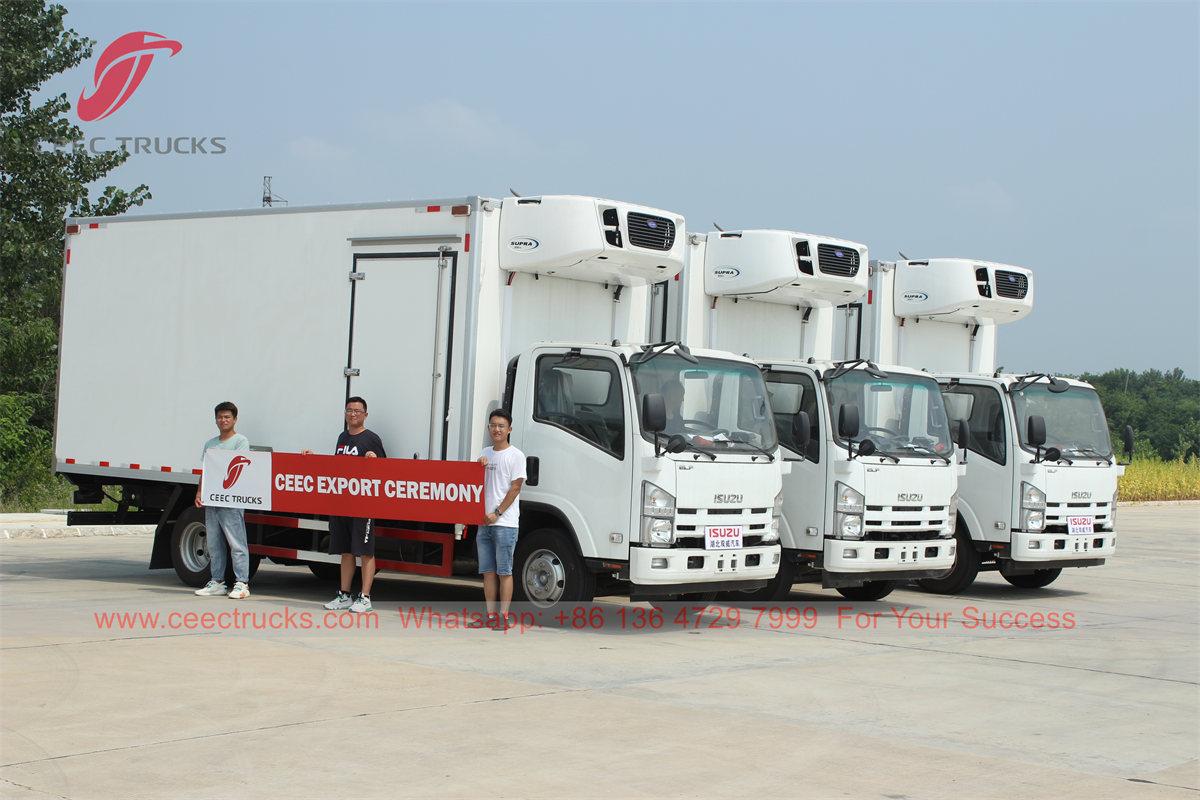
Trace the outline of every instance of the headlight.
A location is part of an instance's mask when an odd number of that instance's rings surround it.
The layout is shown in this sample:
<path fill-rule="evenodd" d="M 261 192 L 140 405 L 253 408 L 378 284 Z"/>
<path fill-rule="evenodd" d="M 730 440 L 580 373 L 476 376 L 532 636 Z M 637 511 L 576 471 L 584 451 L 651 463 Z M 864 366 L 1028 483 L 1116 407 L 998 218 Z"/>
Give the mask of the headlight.
<path fill-rule="evenodd" d="M 1033 509 L 1044 510 L 1046 507 L 1046 496 L 1044 492 L 1027 482 L 1022 482 L 1021 487 L 1021 507 L 1025 509 Z"/>
<path fill-rule="evenodd" d="M 863 517 L 859 515 L 840 512 L 835 513 L 835 537 L 847 539 L 861 539 L 863 535 Z"/>
<path fill-rule="evenodd" d="M 835 487 L 835 496 L 834 537 L 848 539 L 862 539 L 864 531 L 863 516 L 865 509 L 865 498 L 860 492 L 841 482 L 836 482 Z"/>
<path fill-rule="evenodd" d="M 641 514 L 646 517 L 672 519 L 675 514 L 675 497 L 660 487 L 647 481 L 643 481 L 642 494 L 643 509 Z"/>
<path fill-rule="evenodd" d="M 947 517 L 940 533 L 942 538 L 948 538 L 953 537 L 956 531 L 958 502 L 958 493 L 956 491 L 951 498 L 947 508 Z"/>
<path fill-rule="evenodd" d="M 776 496 L 773 503 L 772 513 L 776 518 L 782 514 L 783 502 L 783 493 L 782 489 Z"/>
<path fill-rule="evenodd" d="M 672 520 L 659 518 L 642 517 L 642 535 L 641 539 L 644 544 L 656 547 L 668 547 L 674 542 L 675 536 L 674 524 Z"/>
<path fill-rule="evenodd" d="M 1022 509 L 1021 525 L 1022 529 L 1028 532 L 1039 532 L 1043 530 L 1045 526 L 1045 522 L 1044 511 L 1033 509 Z"/>
<path fill-rule="evenodd" d="M 863 515 L 865 498 L 862 494 L 851 487 L 838 481 L 835 485 L 835 495 L 836 510 L 843 513 Z"/>
<path fill-rule="evenodd" d="M 1118 495 L 1118 491 L 1115 490 L 1112 499 L 1109 509 L 1109 514 L 1108 521 L 1106 526 L 1108 530 L 1115 530 L 1115 523 Z"/>

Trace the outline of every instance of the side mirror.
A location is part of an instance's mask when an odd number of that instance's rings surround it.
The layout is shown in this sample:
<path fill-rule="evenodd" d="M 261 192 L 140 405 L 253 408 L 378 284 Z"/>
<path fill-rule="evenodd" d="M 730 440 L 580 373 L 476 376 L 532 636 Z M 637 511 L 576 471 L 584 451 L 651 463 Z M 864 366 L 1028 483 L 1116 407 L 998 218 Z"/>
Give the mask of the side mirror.
<path fill-rule="evenodd" d="M 1048 447 L 1044 453 L 1043 460 L 1050 462 L 1058 462 L 1061 458 L 1061 452 L 1059 448 L 1053 447 Z"/>
<path fill-rule="evenodd" d="M 792 437 L 797 449 L 801 456 L 806 456 L 811 439 L 811 420 L 809 414 L 804 411 L 800 411 L 792 418 Z"/>
<path fill-rule="evenodd" d="M 858 450 L 858 456 L 869 456 L 876 452 L 877 448 L 873 440 L 868 438 L 859 443 Z"/>
<path fill-rule="evenodd" d="M 845 440 L 853 440 L 858 436 L 860 429 L 860 416 L 858 406 L 851 404 L 844 404 L 839 408 L 838 421 L 838 429 L 839 437 Z"/>
<path fill-rule="evenodd" d="M 656 433 L 663 431 L 666 426 L 666 412 L 665 401 L 662 395 L 657 393 L 649 393 L 643 396 L 642 407 L 642 423 L 645 430 L 649 432 Z"/>
<path fill-rule="evenodd" d="M 969 448 L 970 440 L 970 434 L 969 425 L 966 419 L 960 419 L 954 427 L 954 440 L 956 445 L 960 448 L 965 450 Z"/>
<path fill-rule="evenodd" d="M 1046 444 L 1046 428 L 1044 418 L 1040 415 L 1030 415 L 1027 421 L 1027 436 L 1028 444 L 1038 448 Z"/>
<path fill-rule="evenodd" d="M 1127 460 L 1132 460 L 1134 448 L 1134 432 L 1132 426 L 1126 425 L 1122 433 L 1122 439 L 1125 456 Z"/>
<path fill-rule="evenodd" d="M 666 452 L 674 454 L 682 452 L 687 449 L 687 441 L 682 435 L 674 434 L 669 437 L 665 446 Z"/>

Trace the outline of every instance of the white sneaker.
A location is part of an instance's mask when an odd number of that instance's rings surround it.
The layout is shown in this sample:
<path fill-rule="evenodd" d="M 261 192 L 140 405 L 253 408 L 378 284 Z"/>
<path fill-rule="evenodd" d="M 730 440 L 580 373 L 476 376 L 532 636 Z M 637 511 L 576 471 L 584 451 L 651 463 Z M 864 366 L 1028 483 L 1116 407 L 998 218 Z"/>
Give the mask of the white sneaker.
<path fill-rule="evenodd" d="M 247 598 L 251 595 L 249 589 L 246 583 L 240 581 L 236 581 L 233 588 L 228 594 L 228 598 L 238 600 Z"/>
<path fill-rule="evenodd" d="M 227 588 L 225 583 L 211 580 L 204 586 L 193 593 L 199 596 L 217 596 L 226 594 Z"/>
<path fill-rule="evenodd" d="M 339 591 L 336 597 L 331 601 L 324 604 L 324 608 L 328 610 L 342 610 L 350 608 L 353 604 L 353 600 L 349 594 Z"/>
<path fill-rule="evenodd" d="M 358 596 L 349 607 L 349 610 L 354 613 L 362 613 L 372 611 L 372 606 L 370 598 L 360 593 Z"/>

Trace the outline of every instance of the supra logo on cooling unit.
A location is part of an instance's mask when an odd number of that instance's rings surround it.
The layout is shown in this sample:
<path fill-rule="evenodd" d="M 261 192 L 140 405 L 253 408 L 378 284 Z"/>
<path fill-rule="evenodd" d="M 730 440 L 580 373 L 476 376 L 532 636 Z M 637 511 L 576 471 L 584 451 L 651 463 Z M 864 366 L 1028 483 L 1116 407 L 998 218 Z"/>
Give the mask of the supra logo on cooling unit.
<path fill-rule="evenodd" d="M 537 249 L 540 245 L 539 241 L 533 238 L 525 237 L 517 237 L 510 240 L 509 245 L 510 249 L 516 251 L 531 251 Z"/>
<path fill-rule="evenodd" d="M 1091 499 L 1092 495 L 1091 491 L 1073 491 L 1071 494 L 1071 498 L 1074 500 L 1086 500 Z"/>
<path fill-rule="evenodd" d="M 740 269 L 729 266 L 717 267 L 712 272 L 713 277 L 720 280 L 729 280 L 740 276 Z"/>
<path fill-rule="evenodd" d="M 923 500 L 923 493 L 898 493 L 897 498 L 897 502 L 919 502 Z"/>
<path fill-rule="evenodd" d="M 741 504 L 743 499 L 743 494 L 715 494 L 713 503 L 722 504 L 726 503 L 731 504 Z"/>
<path fill-rule="evenodd" d="M 903 293 L 903 300 L 910 302 L 922 302 L 928 300 L 928 294 L 920 291 L 911 291 Z"/>

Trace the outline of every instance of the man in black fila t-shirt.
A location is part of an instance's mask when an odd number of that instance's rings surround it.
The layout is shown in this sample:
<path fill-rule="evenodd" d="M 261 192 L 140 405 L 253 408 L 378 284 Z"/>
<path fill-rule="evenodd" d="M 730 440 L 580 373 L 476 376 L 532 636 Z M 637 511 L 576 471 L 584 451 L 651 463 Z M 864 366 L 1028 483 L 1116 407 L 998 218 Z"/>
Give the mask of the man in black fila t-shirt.
<path fill-rule="evenodd" d="M 372 609 L 370 594 L 375 572 L 375 541 L 373 520 L 353 517 L 329 517 L 329 554 L 341 554 L 340 590 L 333 600 L 325 604 L 325 608 L 331 610 L 348 609 L 352 612 L 366 612 Z M 365 428 L 367 404 L 363 398 L 355 396 L 347 399 L 345 407 L 345 428 L 338 438 L 334 454 L 374 458 L 387 458 L 379 436 Z M 362 558 L 362 591 L 353 599 L 350 594 L 355 568 L 355 557 Z M 303 450 L 303 454 L 310 454 L 312 450 Z"/>

